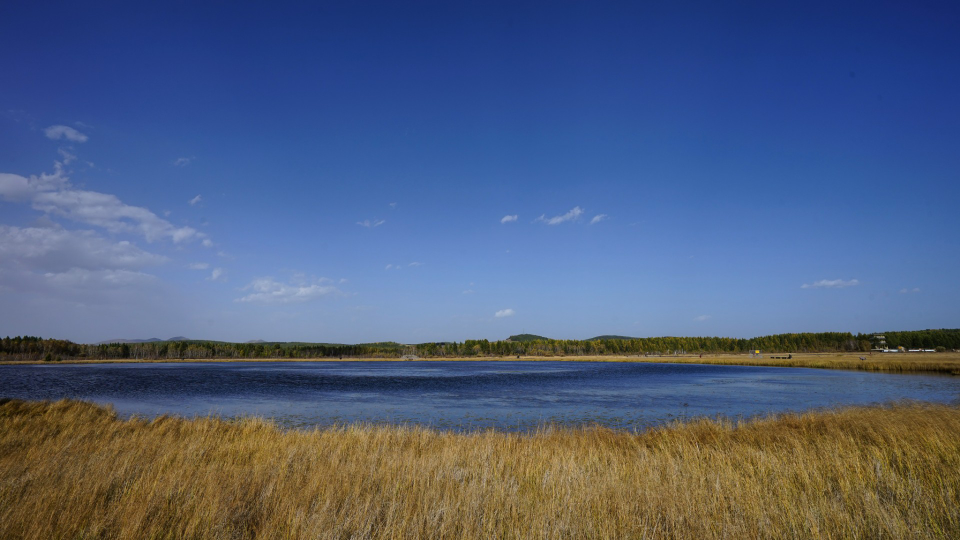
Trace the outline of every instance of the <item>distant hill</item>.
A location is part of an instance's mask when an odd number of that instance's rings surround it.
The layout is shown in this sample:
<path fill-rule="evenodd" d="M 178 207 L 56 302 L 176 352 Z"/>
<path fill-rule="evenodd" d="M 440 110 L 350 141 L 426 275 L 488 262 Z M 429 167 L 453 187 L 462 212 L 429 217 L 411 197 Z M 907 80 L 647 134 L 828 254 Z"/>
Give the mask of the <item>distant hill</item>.
<path fill-rule="evenodd" d="M 266 343 L 265 341 L 260 339 L 255 339 L 257 340 L 251 340 L 244 343 L 251 344 L 257 344 Z"/>
<path fill-rule="evenodd" d="M 611 335 L 603 335 L 590 338 L 585 341 L 595 341 L 616 340 L 628 340 L 639 339 L 632 337 L 627 336 Z"/>
<path fill-rule="evenodd" d="M 142 343 L 147 343 L 169 341 L 191 341 L 190 339 L 182 336 L 176 336 L 165 340 L 157 338 L 139 339 L 129 339 L 123 338 L 107 340 L 95 343 L 98 345 L 102 344 L 123 343 L 129 344 Z"/>
<path fill-rule="evenodd" d="M 508 336 L 507 341 L 516 342 L 525 342 L 536 341 L 549 340 L 550 338 L 532 334 L 520 334 L 516 335 Z"/>

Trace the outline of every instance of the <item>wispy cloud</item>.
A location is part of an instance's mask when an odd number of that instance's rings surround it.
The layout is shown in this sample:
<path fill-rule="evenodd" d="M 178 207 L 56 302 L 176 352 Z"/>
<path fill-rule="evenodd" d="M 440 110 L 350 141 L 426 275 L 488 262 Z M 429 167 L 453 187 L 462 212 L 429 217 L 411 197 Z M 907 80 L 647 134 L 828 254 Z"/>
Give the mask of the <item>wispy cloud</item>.
<path fill-rule="evenodd" d="M 914 293 L 918 293 L 921 291 L 920 288 L 914 288 L 910 289 L 906 288 L 901 289 L 899 292 L 902 294 Z"/>
<path fill-rule="evenodd" d="M 188 205 L 194 206 L 202 201 L 202 197 L 199 193 L 198 195 L 188 201 Z"/>
<path fill-rule="evenodd" d="M 326 296 L 342 294 L 338 288 L 330 284 L 332 280 L 325 278 L 310 280 L 299 280 L 289 283 L 283 283 L 268 277 L 263 277 L 255 280 L 240 290 L 251 291 L 248 295 L 235 299 L 236 302 L 250 303 L 271 304 L 300 303 L 318 299 Z"/>
<path fill-rule="evenodd" d="M 500 221 L 501 224 L 509 223 L 510 222 L 514 222 L 518 220 L 518 215 L 505 215 Z"/>
<path fill-rule="evenodd" d="M 0 292 L 6 289 L 42 295 L 54 301 L 66 301 L 73 305 L 77 302 L 87 305 L 104 305 L 116 302 L 130 302 L 132 296 L 153 288 L 157 282 L 156 277 L 139 270 L 145 267 L 159 265 L 168 261 L 167 257 L 147 252 L 128 242 L 110 240 L 90 230 L 67 230 L 57 226 L 24 228 L 0 225 Z"/>
<path fill-rule="evenodd" d="M 839 279 L 829 280 L 824 279 L 810 284 L 804 284 L 800 287 L 804 289 L 819 288 L 843 288 L 860 285 L 859 279 L 845 280 Z"/>
<path fill-rule="evenodd" d="M 119 269 L 131 270 L 166 263 L 167 257 L 147 252 L 127 241 L 113 242 L 90 230 L 68 230 L 57 227 L 32 227 L 24 228 L 0 225 L 0 275 L 4 274 L 1 267 L 6 263 L 15 264 L 20 270 L 35 270 L 45 272 L 60 272 L 75 268 L 92 270 Z"/>
<path fill-rule="evenodd" d="M 592 225 L 598 223 L 602 221 L 608 217 L 606 214 L 598 214 L 592 218 L 589 224 Z"/>
<path fill-rule="evenodd" d="M 699 315 L 692 320 L 700 322 L 705 321 L 710 319 L 713 317 L 710 315 Z"/>
<path fill-rule="evenodd" d="M 223 269 L 218 267 L 213 269 L 210 276 L 207 279 L 210 281 L 219 281 L 223 279 L 225 273 Z"/>
<path fill-rule="evenodd" d="M 549 225 L 558 225 L 565 222 L 578 219 L 584 212 L 578 205 L 564 214 L 548 218 L 544 215 L 542 215 L 535 221 L 543 222 Z"/>
<path fill-rule="evenodd" d="M 417 262 L 411 262 L 406 265 L 389 263 L 385 266 L 385 270 L 400 270 L 406 267 L 415 268 L 419 267 L 424 266 L 425 263 Z"/>
<path fill-rule="evenodd" d="M 470 294 L 474 294 L 475 292 L 475 291 L 471 289 L 467 289 L 463 291 L 462 290 L 462 294 L 468 295 Z"/>
<path fill-rule="evenodd" d="M 66 166 L 77 159 L 77 156 L 69 151 L 68 149 L 63 148 L 59 148 L 57 151 L 63 159 L 62 163 Z"/>
<path fill-rule="evenodd" d="M 64 139 L 75 142 L 82 143 L 88 141 L 88 136 L 71 127 L 63 125 L 54 125 L 44 129 L 44 133 L 49 139 L 56 140 Z"/>
<path fill-rule="evenodd" d="M 497 311 L 494 315 L 497 318 L 509 317 L 514 315 L 515 311 L 510 308 L 509 308 Z"/>
<path fill-rule="evenodd" d="M 180 167 L 184 167 L 190 165 L 195 158 L 196 157 L 178 157 L 173 163 L 174 166 Z"/>
<path fill-rule="evenodd" d="M 192 270 L 205 270 L 209 268 L 209 263 L 204 262 L 201 262 L 197 263 L 191 263 L 186 267 Z"/>
<path fill-rule="evenodd" d="M 145 208 L 126 204 L 114 195 L 92 191 L 74 189 L 71 185 L 61 162 L 55 162 L 54 173 L 27 177 L 0 172 L 0 199 L 16 202 L 30 202 L 34 209 L 50 214 L 61 216 L 76 222 L 97 226 L 113 233 L 132 232 L 142 234 L 148 242 L 168 238 L 177 243 L 194 240 L 202 241 L 207 238 L 205 234 L 187 226 L 178 227 Z"/>
<path fill-rule="evenodd" d="M 367 219 L 356 223 L 362 227 L 372 228 L 377 227 L 385 223 L 385 220 L 371 220 Z"/>

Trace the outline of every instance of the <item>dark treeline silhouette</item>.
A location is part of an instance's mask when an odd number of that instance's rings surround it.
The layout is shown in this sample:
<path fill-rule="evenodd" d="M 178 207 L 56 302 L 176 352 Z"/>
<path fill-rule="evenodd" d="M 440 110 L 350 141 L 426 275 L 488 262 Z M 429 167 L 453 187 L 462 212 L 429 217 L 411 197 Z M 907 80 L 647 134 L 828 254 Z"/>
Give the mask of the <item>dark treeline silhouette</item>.
<path fill-rule="evenodd" d="M 743 353 L 758 349 L 767 352 L 843 352 L 868 351 L 877 344 L 872 334 L 856 334 L 836 332 L 779 334 L 748 339 L 716 337 L 667 337 L 579 340 L 538 339 L 523 341 L 466 340 L 462 342 L 428 343 L 413 345 L 403 345 L 391 342 L 351 345 L 296 343 L 236 343 L 209 341 L 170 341 L 135 343 L 79 344 L 70 341 L 29 336 L 3 338 L 0 342 L 0 360 L 47 361 L 82 359 L 100 360 L 115 359 L 171 360 L 184 359 L 348 358 L 398 358 L 406 354 L 434 358 L 441 357 L 540 356 L 653 355 L 707 353 Z M 884 333 L 886 345 L 892 348 L 898 347 L 949 350 L 960 349 L 960 329 L 941 329 Z"/>

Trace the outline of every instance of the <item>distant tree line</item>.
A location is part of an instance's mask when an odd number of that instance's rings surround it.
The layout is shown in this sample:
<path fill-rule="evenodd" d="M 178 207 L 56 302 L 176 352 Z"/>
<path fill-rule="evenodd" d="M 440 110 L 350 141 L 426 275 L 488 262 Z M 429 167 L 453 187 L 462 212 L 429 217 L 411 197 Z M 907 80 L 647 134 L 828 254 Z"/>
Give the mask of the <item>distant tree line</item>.
<path fill-rule="evenodd" d="M 345 345 L 270 343 L 235 343 L 211 341 L 170 341 L 133 343 L 79 344 L 64 340 L 48 339 L 31 336 L 17 337 L 0 339 L 0 360 L 43 360 L 54 361 L 68 359 L 93 359 L 97 360 L 120 359 L 172 360 L 183 359 L 255 359 L 282 358 L 399 357 L 400 345 L 393 343 L 354 345 Z"/>
<path fill-rule="evenodd" d="M 767 352 L 850 352 L 870 350 L 876 342 L 871 334 L 825 332 L 779 334 L 748 339 L 717 337 L 666 337 L 582 340 L 535 339 L 526 341 L 509 341 L 467 340 L 463 342 L 426 343 L 410 346 L 390 342 L 352 345 L 293 343 L 235 343 L 211 341 L 173 341 L 134 343 L 78 344 L 69 341 L 28 336 L 3 338 L 0 342 L 0 360 L 42 360 L 53 361 L 73 359 L 144 359 L 148 360 L 179 359 L 356 358 L 398 358 L 407 353 L 430 358 L 454 357 L 555 356 L 650 355 L 714 353 L 743 353 L 758 349 Z M 944 350 L 960 349 L 960 329 L 943 329 L 884 333 L 888 347 L 922 348 Z"/>

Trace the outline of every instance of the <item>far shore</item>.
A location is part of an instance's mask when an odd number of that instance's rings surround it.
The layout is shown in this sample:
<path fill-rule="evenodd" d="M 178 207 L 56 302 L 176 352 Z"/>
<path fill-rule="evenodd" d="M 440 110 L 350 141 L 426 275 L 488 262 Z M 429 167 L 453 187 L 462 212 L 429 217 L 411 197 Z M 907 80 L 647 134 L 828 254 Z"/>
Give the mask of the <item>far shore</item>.
<path fill-rule="evenodd" d="M 399 362 L 422 361 L 561 361 L 584 362 L 632 362 L 700 364 L 837 369 L 902 373 L 935 373 L 960 375 L 960 353 L 952 352 L 934 353 L 764 353 L 759 358 L 746 354 L 696 354 L 648 356 L 502 356 L 446 357 L 417 358 L 413 359 L 389 357 L 340 358 L 334 357 L 306 358 L 251 358 L 211 359 L 207 358 L 139 359 L 70 359 L 58 361 L 0 361 L 0 365 L 15 365 L 38 364 L 46 365 L 67 364 L 162 363 L 219 363 L 242 362 Z"/>

